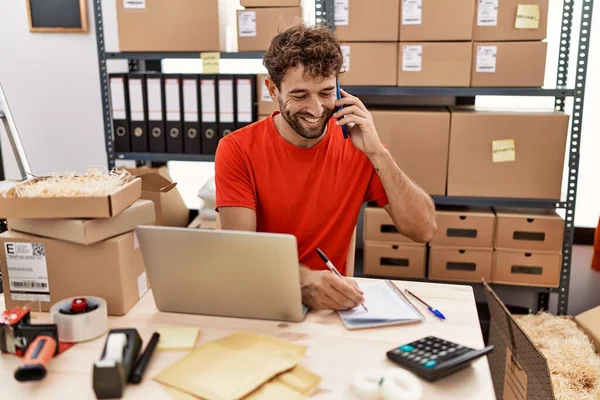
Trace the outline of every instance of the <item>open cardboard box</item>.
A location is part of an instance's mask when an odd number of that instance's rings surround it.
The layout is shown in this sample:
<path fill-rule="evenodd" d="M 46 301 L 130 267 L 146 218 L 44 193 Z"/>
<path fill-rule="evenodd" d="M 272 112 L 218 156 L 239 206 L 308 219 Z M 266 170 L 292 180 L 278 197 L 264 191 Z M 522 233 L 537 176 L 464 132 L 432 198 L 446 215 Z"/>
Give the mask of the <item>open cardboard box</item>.
<path fill-rule="evenodd" d="M 541 399 L 548 400 L 555 399 L 549 368 L 546 358 L 517 323 L 506 307 L 488 284 L 484 282 L 485 291 L 490 313 L 490 331 L 489 344 L 494 345 L 494 350 L 488 357 L 497 399 L 502 400 L 525 399 Z M 574 317 L 571 317 L 578 326 L 590 339 L 594 345 L 597 353 L 600 353 L 600 307 L 596 307 Z"/>
<path fill-rule="evenodd" d="M 126 168 L 127 172 L 142 179 L 141 199 L 154 201 L 156 220 L 155 224 L 161 226 L 186 227 L 189 222 L 189 210 L 176 187 L 177 183 L 172 181 L 169 175 L 166 167 L 155 168 L 143 167 L 138 168 Z"/>
<path fill-rule="evenodd" d="M 31 198 L 16 197 L 16 189 L 21 185 L 29 185 L 44 178 L 39 177 L 24 181 L 1 193 L 0 194 L 0 218 L 4 219 L 9 218 L 109 218 L 117 215 L 140 198 L 142 189 L 142 181 L 134 177 L 117 191 L 109 195 L 89 197 L 63 197 Z"/>

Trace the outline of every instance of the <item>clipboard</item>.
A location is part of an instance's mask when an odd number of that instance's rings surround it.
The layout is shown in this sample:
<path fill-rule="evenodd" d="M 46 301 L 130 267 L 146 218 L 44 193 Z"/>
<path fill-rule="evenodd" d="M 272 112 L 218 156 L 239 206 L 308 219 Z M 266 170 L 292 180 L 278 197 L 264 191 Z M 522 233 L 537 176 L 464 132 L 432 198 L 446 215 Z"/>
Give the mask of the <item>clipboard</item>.
<path fill-rule="evenodd" d="M 360 285 L 365 297 L 365 304 L 369 311 L 364 311 L 363 307 L 357 307 L 351 310 L 337 312 L 348 330 L 368 328 L 423 322 L 425 317 L 410 301 L 402 291 L 391 280 L 377 280 L 372 282 L 365 282 Z"/>

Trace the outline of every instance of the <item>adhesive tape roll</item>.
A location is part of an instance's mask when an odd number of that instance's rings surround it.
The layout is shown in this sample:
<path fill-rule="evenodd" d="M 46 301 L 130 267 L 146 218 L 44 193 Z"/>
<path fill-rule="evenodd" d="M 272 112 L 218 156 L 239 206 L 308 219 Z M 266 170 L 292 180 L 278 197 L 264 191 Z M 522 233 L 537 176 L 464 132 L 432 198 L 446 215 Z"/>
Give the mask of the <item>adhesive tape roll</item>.
<path fill-rule="evenodd" d="M 381 396 L 383 400 L 420 400 L 422 396 L 422 386 L 418 379 L 412 374 L 404 370 L 397 369 L 387 371 L 383 377 L 380 389 Z"/>
<path fill-rule="evenodd" d="M 372 369 L 370 370 L 366 370 L 355 374 L 352 384 L 352 390 L 356 396 L 364 400 L 376 400 L 380 399 L 380 382 L 386 370 L 376 369 Z"/>
<path fill-rule="evenodd" d="M 407 371 L 399 369 L 384 370 L 380 369 L 373 369 L 360 372 L 355 375 L 352 384 L 352 391 L 359 398 L 365 400 L 420 400 L 422 396 L 422 385 L 416 377 Z"/>
<path fill-rule="evenodd" d="M 62 342 L 73 343 L 87 341 L 98 337 L 104 334 L 108 330 L 107 304 L 105 300 L 98 297 L 82 296 L 62 300 L 56 303 L 51 307 L 50 312 L 53 323 L 57 324 L 59 340 Z M 76 313 L 71 313 L 73 302 L 79 299 L 85 299 L 87 306 L 92 311 L 84 311 Z"/>

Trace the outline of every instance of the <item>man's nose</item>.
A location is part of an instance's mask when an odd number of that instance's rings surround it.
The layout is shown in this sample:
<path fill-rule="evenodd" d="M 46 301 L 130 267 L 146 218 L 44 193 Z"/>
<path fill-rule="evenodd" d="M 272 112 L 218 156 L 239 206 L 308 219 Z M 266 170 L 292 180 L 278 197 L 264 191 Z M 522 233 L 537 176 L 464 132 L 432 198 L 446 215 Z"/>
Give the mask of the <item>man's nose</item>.
<path fill-rule="evenodd" d="M 312 115 L 316 117 L 320 117 L 323 113 L 323 100 L 318 97 L 320 96 L 311 96 L 310 98 L 310 102 L 308 106 L 308 110 Z"/>

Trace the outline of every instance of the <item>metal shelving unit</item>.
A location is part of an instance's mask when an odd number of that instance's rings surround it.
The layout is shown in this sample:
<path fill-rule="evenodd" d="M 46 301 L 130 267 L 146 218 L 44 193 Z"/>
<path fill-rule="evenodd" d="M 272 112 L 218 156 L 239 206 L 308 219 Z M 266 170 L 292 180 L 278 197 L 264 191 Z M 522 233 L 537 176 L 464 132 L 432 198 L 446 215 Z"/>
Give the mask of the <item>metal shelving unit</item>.
<path fill-rule="evenodd" d="M 593 0 L 582 0 L 581 20 L 577 50 L 576 79 L 574 88 L 567 88 L 567 83 L 572 27 L 573 11 L 575 0 L 563 0 L 562 20 L 556 84 L 556 88 L 500 88 L 440 87 L 375 87 L 359 86 L 345 87 L 349 92 L 361 96 L 444 96 L 455 97 L 460 104 L 474 104 L 475 96 L 531 96 L 555 98 L 555 109 L 561 111 L 565 111 L 566 99 L 573 97 L 573 104 L 567 156 L 568 162 L 568 191 L 565 200 L 506 199 L 434 196 L 436 203 L 442 205 L 475 205 L 565 209 L 565 231 L 563 241 L 563 260 L 559 287 L 555 289 L 516 286 L 521 289 L 537 292 L 541 306 L 547 307 L 549 293 L 559 293 L 558 314 L 567 314 L 573 237 L 574 239 L 574 221 L 582 121 L 593 4 Z M 132 65 L 139 61 L 157 61 L 167 58 L 180 58 L 199 59 L 200 52 L 126 52 L 120 53 L 106 52 L 103 27 L 101 0 L 93 0 L 101 90 L 107 162 L 109 168 L 115 167 L 115 160 L 130 160 L 164 162 L 173 160 L 186 161 L 213 161 L 214 157 L 209 155 L 133 153 L 115 153 L 113 149 L 113 138 L 110 114 L 108 74 L 106 61 L 110 59 L 128 59 Z M 331 30 L 335 30 L 333 0 L 315 0 L 315 11 L 316 23 L 328 26 Z M 237 53 L 221 52 L 220 57 L 224 59 L 259 59 L 263 57 L 264 52 L 241 52 Z"/>

